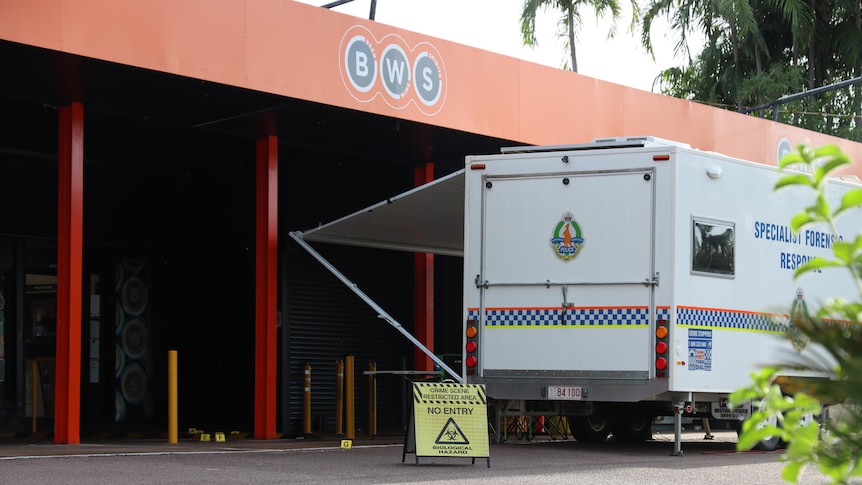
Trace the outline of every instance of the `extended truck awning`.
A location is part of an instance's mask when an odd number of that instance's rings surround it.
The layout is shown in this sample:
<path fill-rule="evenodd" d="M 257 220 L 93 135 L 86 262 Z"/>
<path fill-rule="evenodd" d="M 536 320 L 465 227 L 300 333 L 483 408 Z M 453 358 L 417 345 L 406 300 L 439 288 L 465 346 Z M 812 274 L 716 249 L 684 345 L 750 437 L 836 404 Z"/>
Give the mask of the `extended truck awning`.
<path fill-rule="evenodd" d="M 294 240 L 377 313 L 379 317 L 391 325 L 458 382 L 463 382 L 463 378 L 420 342 L 397 321 L 306 242 L 311 241 L 445 255 L 463 256 L 464 227 L 464 170 L 461 170 L 337 220 L 303 232 L 289 232 L 290 237 Z"/>
<path fill-rule="evenodd" d="M 451 174 L 336 220 L 301 233 L 303 240 L 445 255 L 463 256 L 464 232 L 464 169 Z"/>

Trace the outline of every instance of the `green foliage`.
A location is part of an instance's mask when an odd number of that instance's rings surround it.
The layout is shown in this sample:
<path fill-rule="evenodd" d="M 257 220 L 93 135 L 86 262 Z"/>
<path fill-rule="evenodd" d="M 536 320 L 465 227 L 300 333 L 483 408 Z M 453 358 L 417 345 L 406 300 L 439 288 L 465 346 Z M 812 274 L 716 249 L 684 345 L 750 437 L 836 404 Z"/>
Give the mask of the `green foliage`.
<path fill-rule="evenodd" d="M 564 69 L 571 70 L 577 72 L 576 42 L 579 30 L 582 24 L 581 7 L 588 6 L 594 11 L 597 18 L 609 12 L 613 21 L 608 37 L 613 37 L 618 19 L 621 13 L 621 7 L 618 0 L 524 0 L 521 17 L 521 33 L 523 44 L 534 47 L 537 43 L 535 23 L 538 11 L 542 9 L 552 9 L 561 11 L 562 16 L 559 22 L 560 28 L 559 36 L 565 38 L 570 56 L 564 63 Z M 637 13 L 638 9 L 636 1 L 632 0 L 633 11 Z"/>
<path fill-rule="evenodd" d="M 687 54 L 687 63 L 667 70 L 660 74 L 655 83 L 661 93 L 724 108 L 738 110 L 745 107 L 765 105 L 784 96 L 858 77 L 862 72 L 862 11 L 857 0 L 836 0 L 828 2 L 808 2 L 800 0 L 714 0 L 705 2 L 688 0 L 651 0 L 644 10 L 641 40 L 647 51 L 652 51 L 651 32 L 654 21 L 662 16 L 667 18 L 670 31 L 678 38 L 675 52 Z M 847 139 L 862 141 L 862 89 L 856 85 L 781 105 L 778 119 L 782 122 Z M 703 50 L 692 58 L 688 44 L 690 38 L 703 39 Z M 771 109 L 751 115 L 772 118 Z"/>
<path fill-rule="evenodd" d="M 782 473 L 783 480 L 796 483 L 805 465 L 812 465 L 835 483 L 847 483 L 850 478 L 862 476 L 862 412 L 855 403 L 862 403 L 862 302 L 835 298 L 824 302 L 815 315 L 795 314 L 792 324 L 813 343 L 821 345 L 832 358 L 831 362 L 794 362 L 764 369 L 752 376 L 752 385 L 734 392 L 730 399 L 735 403 L 750 402 L 759 403 L 752 415 L 743 425 L 738 444 L 740 450 L 749 449 L 765 438 L 778 435 L 787 445 L 784 457 L 787 463 Z M 780 161 L 780 168 L 804 166 L 808 173 L 796 172 L 786 175 L 776 183 L 776 190 L 793 186 L 810 188 L 814 196 L 813 202 L 791 220 L 794 232 L 811 223 L 826 224 L 836 236 L 835 219 L 850 210 L 862 208 L 862 189 L 851 190 L 844 195 L 837 208 L 830 207 L 825 194 L 827 180 L 838 169 L 852 162 L 835 146 L 830 145 L 814 149 L 803 145 Z M 797 269 L 796 277 L 811 271 L 848 271 L 855 283 L 858 295 L 862 299 L 862 233 L 852 239 L 833 243 L 833 259 L 815 258 Z M 809 370 L 834 376 L 830 379 L 784 377 L 782 371 L 789 370 Z M 840 419 L 817 420 L 822 405 L 843 404 Z"/>
<path fill-rule="evenodd" d="M 782 63 L 778 64 L 771 64 L 762 72 L 755 72 L 742 78 L 739 88 L 739 96 L 745 105 L 760 105 L 770 101 L 778 99 L 784 95 L 804 91 L 806 86 L 805 77 L 805 70 L 803 66 L 797 66 Z M 792 114 L 788 112 L 788 105 L 782 106 L 783 115 L 787 122 L 792 122 Z M 772 112 L 763 114 L 772 118 Z"/>

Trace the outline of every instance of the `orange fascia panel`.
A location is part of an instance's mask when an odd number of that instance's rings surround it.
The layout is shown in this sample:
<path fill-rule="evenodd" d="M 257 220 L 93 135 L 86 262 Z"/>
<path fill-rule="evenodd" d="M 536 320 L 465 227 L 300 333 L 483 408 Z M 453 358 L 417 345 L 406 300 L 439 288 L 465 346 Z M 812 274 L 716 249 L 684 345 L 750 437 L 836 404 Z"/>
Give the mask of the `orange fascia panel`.
<path fill-rule="evenodd" d="M 736 113 L 728 112 L 714 118 L 715 124 L 714 128 L 715 144 L 711 149 L 717 152 L 739 157 L 764 163 L 775 165 L 777 161 L 774 155 L 769 157 L 766 150 L 767 144 L 774 147 L 778 140 L 774 143 L 770 140 L 771 136 L 767 129 L 771 122 Z"/>
<path fill-rule="evenodd" d="M 595 79 L 564 71 L 530 63 L 522 62 L 519 71 L 521 82 L 518 99 L 521 115 L 518 121 L 520 128 L 519 141 L 540 145 L 549 145 L 580 142 L 589 140 L 592 136 L 592 125 L 609 120 L 609 124 L 616 125 L 622 120 L 617 116 L 602 116 L 602 120 L 597 120 L 594 115 L 597 104 L 593 96 L 596 83 Z M 615 131 L 619 132 L 618 126 L 611 126 Z M 604 106 L 612 110 L 615 106 Z"/>
<path fill-rule="evenodd" d="M 246 17 L 248 27 L 245 35 L 246 55 L 246 77 L 243 82 L 255 89 L 337 106 L 356 107 L 354 101 L 342 84 L 338 61 L 338 51 L 344 32 L 358 19 L 325 9 L 291 1 L 275 2 L 254 0 L 248 2 Z"/>
<path fill-rule="evenodd" d="M 0 2 L 0 39 L 306 100 L 530 144 L 581 143 L 600 136 L 651 135 L 687 143 L 696 148 L 721 152 L 732 156 L 774 164 L 779 143 L 837 143 L 853 160 L 862 160 L 862 144 L 643 91 L 445 41 L 311 5 L 285 0 L 116 0 L 30 0 L 26 2 Z M 346 73 L 359 73 L 375 62 L 385 67 L 371 70 L 379 75 L 366 85 Z M 411 77 L 397 93 L 387 93 L 382 78 Z M 386 65 L 385 53 L 405 61 L 401 69 Z M 862 164 L 856 164 L 855 173 L 862 176 Z M 436 94 L 423 101 L 419 93 Z M 346 59 L 356 59 L 352 71 Z"/>
<path fill-rule="evenodd" d="M 62 2 L 55 0 L 30 0 L 24 2 L 8 1 L 0 2 L 0 38 L 28 45 L 57 50 L 62 50 L 63 41 L 62 37 L 63 23 L 65 19 Z"/>
<path fill-rule="evenodd" d="M 712 143 L 711 137 L 713 125 L 711 117 L 704 117 L 704 106 L 693 102 L 628 88 L 625 92 L 627 135 L 635 135 L 649 133 L 653 136 L 687 143 L 694 147 L 704 149 Z"/>
<path fill-rule="evenodd" d="M 440 49 L 445 65 L 447 83 L 445 103 L 437 116 L 428 117 L 423 121 L 443 126 L 469 128 L 465 131 L 514 140 L 521 139 L 519 127 L 521 116 L 518 93 L 522 91 L 519 69 L 523 61 L 474 48 L 443 41 L 434 40 L 434 45 Z"/>
<path fill-rule="evenodd" d="M 130 0 L 111 2 L 96 0 L 64 0 L 58 2 L 63 13 L 61 37 L 64 51 L 151 69 L 210 80 L 225 79 L 234 84 L 245 76 L 245 12 L 245 2 L 230 0 L 184 0 L 180 2 L 160 1 L 135 2 Z"/>

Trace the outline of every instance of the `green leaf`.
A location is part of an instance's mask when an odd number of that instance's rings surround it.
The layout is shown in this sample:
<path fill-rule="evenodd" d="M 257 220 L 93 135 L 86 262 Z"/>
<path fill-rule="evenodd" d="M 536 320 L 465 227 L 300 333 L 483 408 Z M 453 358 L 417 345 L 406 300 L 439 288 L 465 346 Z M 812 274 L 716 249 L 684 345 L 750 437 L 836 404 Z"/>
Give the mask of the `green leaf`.
<path fill-rule="evenodd" d="M 824 158 L 832 160 L 841 160 L 842 164 L 849 164 L 851 163 L 848 156 L 842 152 L 842 151 L 836 144 L 824 144 L 815 149 L 812 156 L 817 159 Z"/>
<path fill-rule="evenodd" d="M 855 243 L 851 243 L 840 241 L 834 243 L 832 247 L 834 256 L 847 265 L 851 264 L 856 256 L 855 251 L 857 247 Z"/>
<path fill-rule="evenodd" d="M 847 265 L 833 260 L 827 260 L 819 256 L 809 260 L 796 268 L 793 276 L 797 278 L 803 274 L 810 272 L 833 267 L 843 267 Z"/>
<path fill-rule="evenodd" d="M 786 175 L 777 181 L 775 187 L 776 190 L 786 186 L 795 185 L 802 185 L 807 187 L 816 188 L 816 182 L 810 175 L 803 173 L 795 173 L 797 174 Z"/>
<path fill-rule="evenodd" d="M 733 407 L 737 407 L 742 404 L 749 401 L 762 398 L 763 394 L 760 390 L 751 388 L 744 388 L 736 391 L 729 396 L 729 406 Z"/>
<path fill-rule="evenodd" d="M 831 215 L 831 209 L 827 200 L 823 192 L 819 192 L 814 205 L 808 209 L 813 211 L 822 220 L 828 220 Z"/>
<path fill-rule="evenodd" d="M 793 483 L 798 483 L 799 475 L 803 467 L 803 463 L 797 462 L 788 462 L 783 469 L 781 475 L 782 479 L 788 482 Z"/>
<path fill-rule="evenodd" d="M 807 213 L 799 213 L 793 216 L 791 220 L 791 227 L 794 232 L 798 232 L 800 228 L 810 223 L 818 222 L 813 218 Z"/>
<path fill-rule="evenodd" d="M 842 242 L 846 243 L 851 244 L 858 250 L 862 249 L 862 233 L 859 234 L 858 233 L 852 243 L 849 242 L 849 240 L 843 240 Z"/>
<path fill-rule="evenodd" d="M 818 414 L 821 410 L 821 402 L 817 398 L 805 393 L 797 393 L 793 396 L 794 404 L 800 412 L 807 413 Z"/>
<path fill-rule="evenodd" d="M 803 164 L 807 165 L 811 162 L 805 159 L 798 150 L 787 154 L 782 157 L 779 162 L 778 167 L 783 169 L 791 165 Z"/>
<path fill-rule="evenodd" d="M 844 211 L 847 210 L 857 208 L 862 208 L 862 189 L 854 189 L 844 194 L 842 198 L 840 206 L 836 210 L 833 216 L 836 217 Z"/>
<path fill-rule="evenodd" d="M 823 171 L 825 176 L 827 176 L 839 168 L 845 165 L 848 165 L 852 162 L 846 157 L 834 157 L 828 161 L 819 168 Z"/>
<path fill-rule="evenodd" d="M 815 158 L 848 158 L 835 143 L 827 143 L 814 149 L 814 151 L 810 154 Z"/>
<path fill-rule="evenodd" d="M 760 428 L 756 428 L 750 429 L 741 433 L 738 438 L 737 445 L 737 450 L 749 450 L 762 441 L 771 437 L 782 434 L 782 430 L 775 426 L 771 425 L 767 425 Z M 753 417 L 746 421 L 747 422 L 751 421 Z"/>

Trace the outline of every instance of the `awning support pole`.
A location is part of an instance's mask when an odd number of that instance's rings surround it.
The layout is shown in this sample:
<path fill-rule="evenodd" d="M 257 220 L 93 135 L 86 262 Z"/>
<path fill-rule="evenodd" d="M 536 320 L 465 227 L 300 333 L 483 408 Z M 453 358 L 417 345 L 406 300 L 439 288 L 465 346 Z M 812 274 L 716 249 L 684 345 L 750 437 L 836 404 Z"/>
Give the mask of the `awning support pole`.
<path fill-rule="evenodd" d="M 450 376 L 460 383 L 463 383 L 461 376 L 453 370 L 405 329 L 392 317 L 367 295 L 316 251 L 306 242 L 302 238 L 302 232 L 294 231 L 289 233 L 290 237 L 294 240 L 313 257 L 319 262 L 346 286 L 358 296 L 378 314 L 378 318 L 383 319 L 403 335 L 437 364 Z"/>

